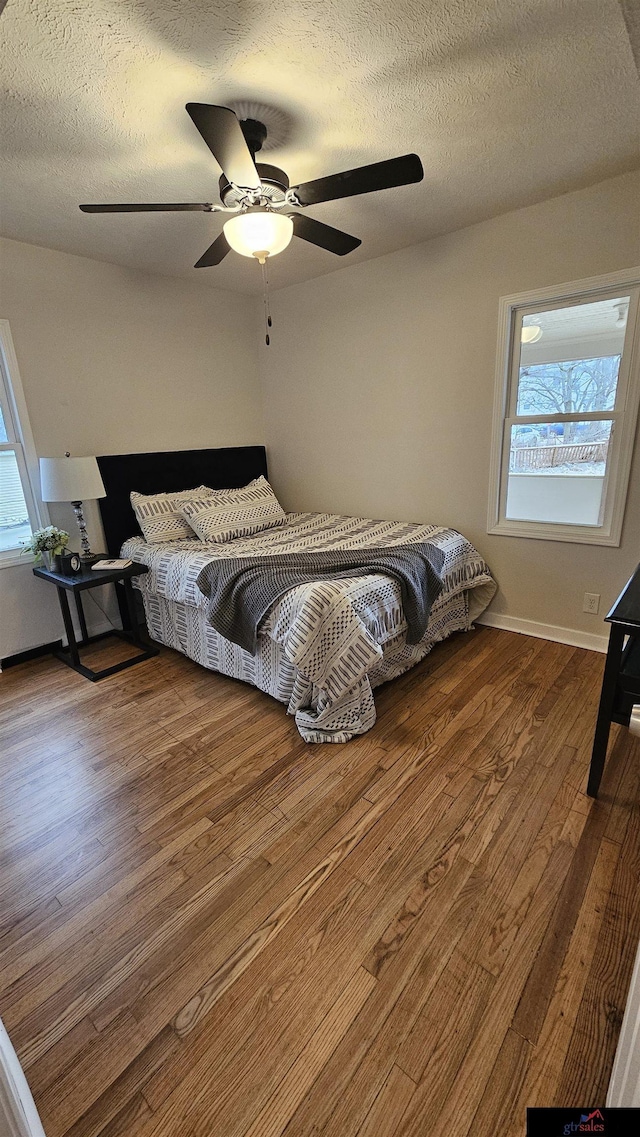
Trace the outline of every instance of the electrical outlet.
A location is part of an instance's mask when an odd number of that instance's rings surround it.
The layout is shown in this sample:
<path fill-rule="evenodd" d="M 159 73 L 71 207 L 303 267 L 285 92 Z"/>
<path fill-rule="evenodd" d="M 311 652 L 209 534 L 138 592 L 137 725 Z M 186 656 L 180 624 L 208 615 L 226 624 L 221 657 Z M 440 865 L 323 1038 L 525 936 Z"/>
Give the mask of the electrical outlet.
<path fill-rule="evenodd" d="M 600 599 L 600 594 L 585 593 L 583 599 L 583 611 L 592 614 L 598 614 Z"/>

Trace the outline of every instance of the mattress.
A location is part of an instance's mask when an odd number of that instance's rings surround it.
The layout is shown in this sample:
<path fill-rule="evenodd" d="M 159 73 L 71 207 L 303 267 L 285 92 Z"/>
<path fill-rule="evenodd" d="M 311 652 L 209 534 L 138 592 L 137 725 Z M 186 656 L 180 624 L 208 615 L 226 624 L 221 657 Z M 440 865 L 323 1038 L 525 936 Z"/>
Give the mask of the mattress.
<path fill-rule="evenodd" d="M 440 527 L 322 514 L 287 514 L 287 525 L 215 546 L 196 539 L 149 545 L 140 536 L 129 539 L 121 554 L 148 565 L 150 572 L 137 580 L 151 637 L 185 654 L 205 667 L 250 683 L 284 703 L 306 742 L 344 742 L 371 729 L 375 722 L 374 687 L 414 667 L 438 642 L 456 631 L 466 630 L 491 600 L 496 588 L 489 569 L 475 548 L 457 531 Z M 226 557 L 273 555 L 311 549 L 389 547 L 427 540 L 439 546 L 445 554 L 442 592 L 432 607 L 426 633 L 418 644 L 408 645 L 398 583 L 380 574 L 300 585 L 288 592 L 274 605 L 261 626 L 255 657 L 219 635 L 206 621 L 206 600 L 195 583 L 201 570 L 209 561 Z"/>

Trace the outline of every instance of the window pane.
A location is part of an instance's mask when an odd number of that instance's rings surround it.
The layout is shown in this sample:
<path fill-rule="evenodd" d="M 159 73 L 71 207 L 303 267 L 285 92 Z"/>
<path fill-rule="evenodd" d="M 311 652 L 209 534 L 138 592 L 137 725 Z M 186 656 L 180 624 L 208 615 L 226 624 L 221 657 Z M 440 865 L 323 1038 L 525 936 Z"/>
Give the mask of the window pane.
<path fill-rule="evenodd" d="M 0 442 L 8 442 L 8 437 L 2 411 L 2 407 L 0 405 Z"/>
<path fill-rule="evenodd" d="M 15 452 L 8 450 L 0 451 L 0 551 L 18 548 L 30 537 L 31 530 Z"/>
<path fill-rule="evenodd" d="M 614 407 L 620 360 L 622 354 L 630 297 L 622 297 L 523 316 L 520 350 L 517 414 L 556 414 L 609 410 Z"/>
<path fill-rule="evenodd" d="M 515 425 L 511 427 L 506 513 L 507 519 L 599 526 L 606 469 L 612 425 L 611 421 L 598 422 L 540 423 L 529 425 Z"/>
<path fill-rule="evenodd" d="M 520 367 L 517 410 L 517 415 L 573 413 L 610 410 L 614 408 L 618 375 L 621 356 L 613 356 L 533 365 Z"/>

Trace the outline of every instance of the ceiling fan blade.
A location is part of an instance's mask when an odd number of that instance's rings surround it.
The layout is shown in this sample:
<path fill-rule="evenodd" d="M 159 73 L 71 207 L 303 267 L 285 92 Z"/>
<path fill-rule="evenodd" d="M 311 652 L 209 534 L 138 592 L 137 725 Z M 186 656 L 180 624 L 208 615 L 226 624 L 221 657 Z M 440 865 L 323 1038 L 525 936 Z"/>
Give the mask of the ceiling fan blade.
<path fill-rule="evenodd" d="M 236 114 L 231 109 L 207 104 L 195 103 L 187 103 L 186 109 L 198 130 L 219 164 L 228 181 L 240 187 L 257 189 L 262 184 Z"/>
<path fill-rule="evenodd" d="M 301 204 L 305 206 L 404 185 L 421 181 L 424 175 L 422 164 L 418 156 L 413 153 L 399 157 L 383 161 L 304 183 L 292 188 Z"/>
<path fill-rule="evenodd" d="M 79 207 L 81 211 L 88 213 L 142 212 L 149 211 L 203 211 L 212 212 L 212 203 L 161 203 L 159 204 L 111 204 L 99 205 L 81 204 Z"/>
<path fill-rule="evenodd" d="M 309 216 L 296 213 L 290 213 L 294 228 L 294 234 L 302 239 L 338 255 L 342 256 L 352 251 L 361 244 L 361 240 L 330 226 L 316 220 Z"/>
<path fill-rule="evenodd" d="M 194 266 L 196 268 L 209 267 L 218 265 L 231 250 L 223 231 L 210 246 Z"/>

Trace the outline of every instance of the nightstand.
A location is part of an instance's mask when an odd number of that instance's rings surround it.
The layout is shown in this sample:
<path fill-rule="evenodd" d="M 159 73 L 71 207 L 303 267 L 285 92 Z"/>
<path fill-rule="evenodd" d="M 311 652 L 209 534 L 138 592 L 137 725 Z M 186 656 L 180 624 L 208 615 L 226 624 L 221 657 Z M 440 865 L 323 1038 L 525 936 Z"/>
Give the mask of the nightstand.
<path fill-rule="evenodd" d="M 111 570 L 95 570 L 88 568 L 73 576 L 66 576 L 55 571 L 34 566 L 33 574 L 56 586 L 68 643 L 68 648 L 56 651 L 54 655 L 80 674 L 92 681 L 99 680 L 158 654 L 158 648 L 152 645 L 139 625 L 132 585 L 132 578 L 147 573 L 148 567 L 134 561 L 128 568 Z M 82 591 L 96 587 L 117 582 L 123 585 L 131 630 L 115 629 L 92 636 L 88 634 L 82 602 Z M 86 667 L 80 660 L 79 649 L 110 636 L 117 636 L 141 650 L 139 654 L 98 671 Z M 76 640 L 67 593 L 74 595 L 81 633 L 80 641 Z"/>

